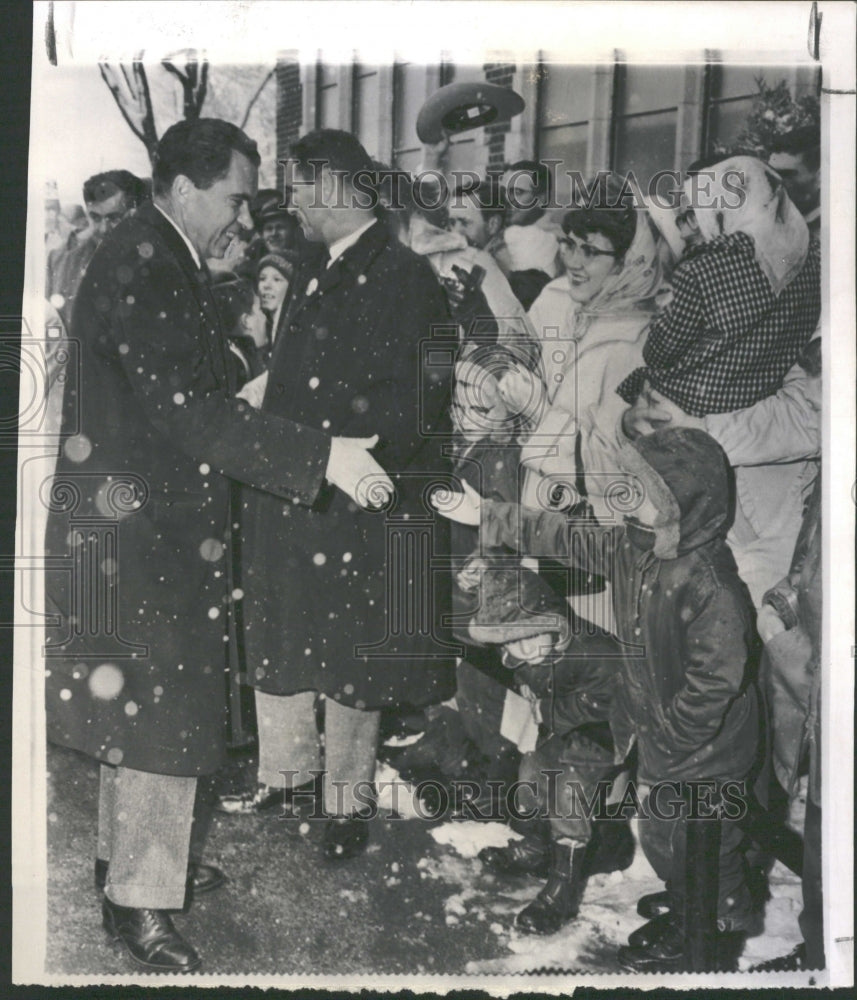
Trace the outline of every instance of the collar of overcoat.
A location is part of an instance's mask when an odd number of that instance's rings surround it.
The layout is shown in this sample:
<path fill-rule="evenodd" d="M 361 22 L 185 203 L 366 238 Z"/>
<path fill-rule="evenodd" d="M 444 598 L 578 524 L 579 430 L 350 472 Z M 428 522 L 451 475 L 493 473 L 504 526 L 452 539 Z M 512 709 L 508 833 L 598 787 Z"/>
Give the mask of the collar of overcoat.
<path fill-rule="evenodd" d="M 205 264 L 198 268 L 188 248 L 173 224 L 148 200 L 135 213 L 136 219 L 154 228 L 186 275 L 206 324 L 220 335 L 205 340 L 212 362 L 220 377 L 224 379 L 230 393 L 237 390 L 234 374 L 226 356 L 226 339 L 222 321 L 210 283 L 210 272 Z"/>
<path fill-rule="evenodd" d="M 291 301 L 284 326 L 307 306 L 339 285 L 347 282 L 352 284 L 358 282 L 361 275 L 365 274 L 372 262 L 387 245 L 389 238 L 387 227 L 379 220 L 363 233 L 355 244 L 349 247 L 327 268 L 326 261 L 319 267 L 307 269 L 306 279 L 299 282 L 300 291 Z"/>

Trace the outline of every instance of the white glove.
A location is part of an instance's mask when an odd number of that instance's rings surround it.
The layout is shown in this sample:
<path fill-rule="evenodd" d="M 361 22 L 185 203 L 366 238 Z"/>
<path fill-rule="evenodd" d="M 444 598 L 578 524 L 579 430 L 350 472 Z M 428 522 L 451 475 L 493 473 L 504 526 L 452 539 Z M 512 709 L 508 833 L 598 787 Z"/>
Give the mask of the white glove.
<path fill-rule="evenodd" d="M 268 370 L 245 384 L 241 390 L 237 393 L 237 397 L 246 401 L 255 408 L 260 410 L 265 393 L 268 379 Z"/>
<path fill-rule="evenodd" d="M 326 479 L 345 493 L 360 506 L 367 509 L 381 508 L 395 492 L 390 478 L 368 451 L 378 443 L 378 434 L 370 438 L 355 438 L 333 437 L 326 472 Z"/>

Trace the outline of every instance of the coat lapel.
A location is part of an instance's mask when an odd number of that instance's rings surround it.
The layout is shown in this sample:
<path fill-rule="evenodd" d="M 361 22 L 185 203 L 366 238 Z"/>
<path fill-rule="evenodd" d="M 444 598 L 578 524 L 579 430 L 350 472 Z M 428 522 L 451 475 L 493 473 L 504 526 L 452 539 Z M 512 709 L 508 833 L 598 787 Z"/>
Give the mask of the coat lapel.
<path fill-rule="evenodd" d="M 202 316 L 205 331 L 204 342 L 211 364 L 219 379 L 226 384 L 231 393 L 237 390 L 233 371 L 227 358 L 226 332 L 210 286 L 210 276 L 206 264 L 198 268 L 188 248 L 175 228 L 151 202 L 146 202 L 135 214 L 154 228 L 187 277 Z"/>

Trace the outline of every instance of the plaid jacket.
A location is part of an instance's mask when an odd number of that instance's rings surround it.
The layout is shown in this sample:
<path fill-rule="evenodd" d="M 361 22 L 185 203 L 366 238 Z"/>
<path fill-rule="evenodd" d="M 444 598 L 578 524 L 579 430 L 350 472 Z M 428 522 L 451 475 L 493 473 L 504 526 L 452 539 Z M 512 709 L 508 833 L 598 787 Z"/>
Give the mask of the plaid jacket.
<path fill-rule="evenodd" d="M 652 322 L 643 354 L 647 367 L 636 369 L 616 390 L 629 404 L 635 401 L 645 381 L 694 417 L 747 407 L 776 391 L 818 325 L 821 305 L 820 246 L 816 240 L 811 240 L 807 260 L 795 279 L 777 297 L 755 258 L 753 238 L 740 231 L 691 248 L 673 274 L 674 297 L 668 309 Z"/>

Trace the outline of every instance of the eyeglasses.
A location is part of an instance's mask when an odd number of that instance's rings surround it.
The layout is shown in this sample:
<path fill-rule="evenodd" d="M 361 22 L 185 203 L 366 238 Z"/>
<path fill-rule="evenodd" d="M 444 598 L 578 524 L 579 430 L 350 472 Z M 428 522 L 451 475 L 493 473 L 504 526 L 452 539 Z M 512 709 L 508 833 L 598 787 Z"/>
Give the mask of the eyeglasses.
<path fill-rule="evenodd" d="M 591 261 L 600 256 L 616 257 L 615 251 L 609 251 L 600 249 L 588 243 L 580 242 L 568 237 L 559 240 L 560 245 L 568 250 L 569 254 L 572 255 L 579 249 L 583 257 L 584 261 Z"/>

